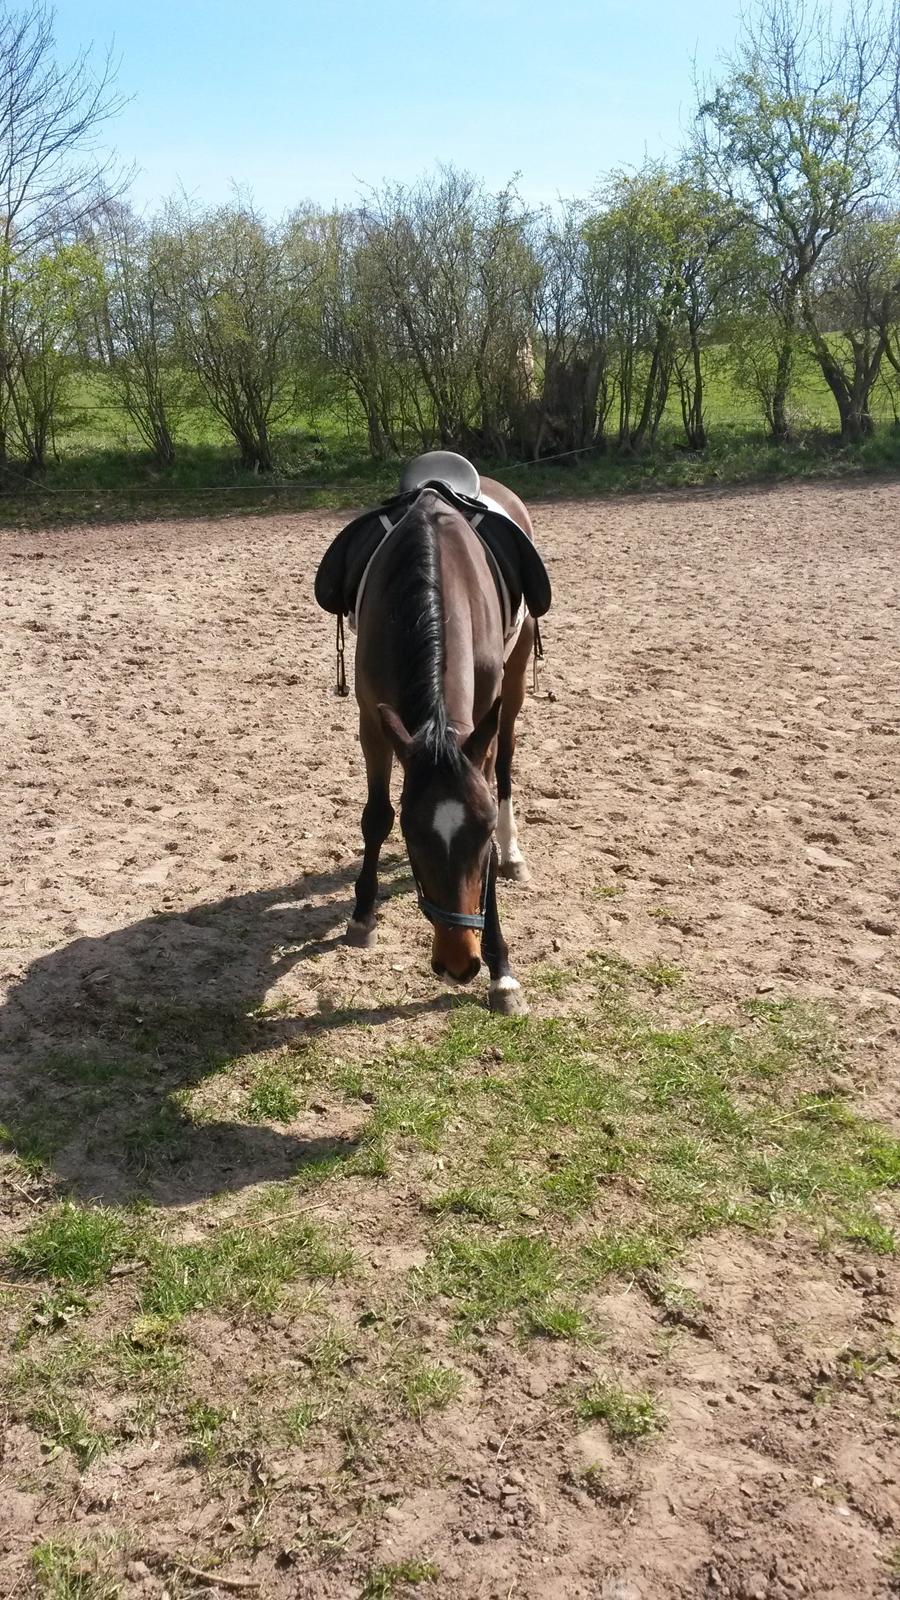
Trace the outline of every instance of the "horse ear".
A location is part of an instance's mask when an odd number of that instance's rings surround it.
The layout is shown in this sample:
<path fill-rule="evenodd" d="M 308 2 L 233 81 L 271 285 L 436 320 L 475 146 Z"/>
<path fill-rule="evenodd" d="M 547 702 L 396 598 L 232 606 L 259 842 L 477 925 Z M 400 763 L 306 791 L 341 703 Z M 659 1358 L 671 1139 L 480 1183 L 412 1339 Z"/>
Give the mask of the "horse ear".
<path fill-rule="evenodd" d="M 466 740 L 462 747 L 463 753 L 474 766 L 482 768 L 491 744 L 497 732 L 501 703 L 499 696 Z"/>
<path fill-rule="evenodd" d="M 408 760 L 411 746 L 413 741 L 402 720 L 392 708 L 385 704 L 379 704 L 378 711 L 383 731 L 391 744 L 398 760 L 404 768 Z"/>

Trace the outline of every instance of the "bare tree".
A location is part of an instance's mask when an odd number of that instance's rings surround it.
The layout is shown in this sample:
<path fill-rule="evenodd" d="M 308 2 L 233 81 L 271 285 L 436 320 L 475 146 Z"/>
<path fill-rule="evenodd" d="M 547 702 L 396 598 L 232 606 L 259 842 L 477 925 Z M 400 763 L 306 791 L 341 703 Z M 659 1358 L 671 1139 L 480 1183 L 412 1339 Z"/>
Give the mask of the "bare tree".
<path fill-rule="evenodd" d="M 72 62 L 60 63 L 56 55 L 53 11 L 40 0 L 33 0 L 21 10 L 0 7 L 0 464 L 6 459 L 10 395 L 7 378 L 11 360 L 9 323 L 14 265 L 29 250 L 36 250 L 73 225 L 91 208 L 104 178 L 110 177 L 110 161 L 96 150 L 99 132 L 124 104 L 115 89 L 115 67 L 108 53 L 94 69 L 89 50 L 82 51 Z"/>
<path fill-rule="evenodd" d="M 125 99 L 115 91 L 115 66 L 108 52 L 95 69 L 89 50 L 81 51 L 73 61 L 61 64 L 56 57 L 53 10 L 40 0 L 20 10 L 0 9 L 0 201 L 6 242 L 15 239 L 18 248 L 50 236 L 63 220 L 70 223 L 93 204 L 103 177 L 110 172 L 110 159 L 97 152 L 97 138 L 102 127 L 121 109 Z"/>
<path fill-rule="evenodd" d="M 385 297 L 396 309 L 399 348 L 416 373 L 416 388 L 410 396 L 419 417 L 421 444 L 503 451 L 511 430 L 510 415 L 518 409 L 524 392 L 522 354 L 532 329 L 528 277 L 537 271 L 527 243 L 528 220 L 511 185 L 493 195 L 469 175 L 449 167 L 411 187 L 392 183 L 373 195 L 365 211 L 366 237 L 373 267 L 382 281 Z"/>
<path fill-rule="evenodd" d="M 602 439 L 612 397 L 609 355 L 609 281 L 602 249 L 590 248 L 584 233 L 589 214 L 585 204 L 573 202 L 565 204 L 559 214 L 542 216 L 534 248 L 541 264 L 541 275 L 534 297 L 534 318 L 543 358 L 543 382 L 536 406 L 536 425 L 530 445 L 536 458 L 548 447 L 551 452 L 565 453 L 588 449 Z"/>

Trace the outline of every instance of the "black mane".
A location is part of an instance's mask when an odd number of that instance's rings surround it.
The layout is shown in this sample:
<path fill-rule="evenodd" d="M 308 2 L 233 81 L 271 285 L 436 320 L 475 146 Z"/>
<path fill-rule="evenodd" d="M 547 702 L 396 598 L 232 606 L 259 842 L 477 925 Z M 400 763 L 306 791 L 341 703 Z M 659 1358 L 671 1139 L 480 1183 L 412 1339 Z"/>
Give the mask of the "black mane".
<path fill-rule="evenodd" d="M 386 546 L 385 596 L 398 637 L 402 667 L 398 712 L 430 763 L 458 765 L 460 746 L 447 720 L 443 691 L 445 660 L 444 609 L 432 496 L 425 496 L 412 507 Z"/>

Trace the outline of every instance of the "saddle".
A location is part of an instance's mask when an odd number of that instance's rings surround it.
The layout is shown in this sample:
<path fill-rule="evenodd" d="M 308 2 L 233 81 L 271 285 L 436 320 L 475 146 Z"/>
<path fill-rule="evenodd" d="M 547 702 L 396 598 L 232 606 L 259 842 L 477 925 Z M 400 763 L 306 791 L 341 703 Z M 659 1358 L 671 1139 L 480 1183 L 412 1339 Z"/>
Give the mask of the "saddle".
<path fill-rule="evenodd" d="M 462 456 L 438 450 L 413 459 L 402 472 L 399 493 L 379 507 L 364 512 L 348 524 L 335 538 L 320 561 L 315 580 L 315 599 L 323 610 L 341 617 L 354 614 L 358 593 L 376 551 L 423 493 L 431 490 L 462 514 L 485 547 L 503 605 L 505 588 L 513 614 L 523 603 L 535 619 L 545 615 L 551 604 L 551 584 L 543 562 L 528 534 L 495 503 L 481 496 L 480 478 L 475 467 Z"/>

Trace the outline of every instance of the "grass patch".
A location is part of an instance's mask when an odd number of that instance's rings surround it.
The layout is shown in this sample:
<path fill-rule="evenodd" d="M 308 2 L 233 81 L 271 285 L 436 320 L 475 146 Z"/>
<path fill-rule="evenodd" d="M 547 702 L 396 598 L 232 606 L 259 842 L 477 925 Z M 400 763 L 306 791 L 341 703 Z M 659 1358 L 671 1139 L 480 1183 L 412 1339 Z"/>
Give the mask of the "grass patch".
<path fill-rule="evenodd" d="M 280 513 L 304 507 L 374 504 L 395 490 L 399 463 L 372 460 L 367 447 L 364 418 L 351 407 L 320 407 L 313 416 L 301 410 L 285 418 L 274 442 L 278 469 L 263 475 L 242 470 L 227 429 L 198 395 L 180 421 L 174 465 L 162 470 L 153 462 L 102 374 L 87 368 L 74 379 L 71 402 L 57 436 L 57 453 L 41 477 L 33 480 L 10 468 L 0 519 L 15 526 L 55 525 L 80 520 L 222 515 L 228 512 Z M 654 448 L 634 458 L 603 448 L 562 463 L 551 460 L 516 466 L 479 456 L 476 464 L 483 475 L 494 472 L 530 502 L 547 496 L 594 496 L 665 487 L 807 478 L 896 468 L 900 462 L 900 447 L 887 385 L 879 383 L 872 398 L 876 424 L 872 436 L 856 446 L 841 445 L 836 439 L 837 413 L 818 367 L 802 362 L 794 393 L 798 438 L 781 446 L 766 439 L 756 405 L 734 385 L 715 347 L 704 354 L 710 418 L 710 443 L 704 451 L 685 451 L 676 395 L 671 395 Z"/>
<path fill-rule="evenodd" d="M 438 1156 L 447 1185 L 424 1203 L 439 1219 L 457 1218 L 455 1230 L 439 1232 L 428 1264 L 413 1276 L 412 1293 L 443 1297 L 461 1330 L 488 1329 L 510 1317 L 520 1332 L 578 1338 L 591 1332 L 587 1295 L 604 1275 L 660 1272 L 696 1238 L 728 1225 L 762 1230 L 784 1215 L 822 1236 L 835 1232 L 882 1253 L 894 1249 L 894 1232 L 872 1208 L 871 1198 L 900 1183 L 900 1144 L 888 1131 L 856 1115 L 842 1097 L 818 1086 L 844 1058 L 830 1018 L 821 1009 L 788 1001 L 747 1007 L 738 1025 L 662 1025 L 646 996 L 647 972 L 597 951 L 576 969 L 582 1016 L 501 1019 L 471 1005 L 454 1007 L 444 1033 L 432 1044 L 340 1070 L 339 1086 L 371 1107 L 371 1129 L 388 1170 L 401 1156 L 407 1176 L 416 1151 Z M 676 981 L 673 974 L 654 972 L 656 990 Z M 606 1223 L 601 1233 L 589 1225 L 598 1206 Z"/>
<path fill-rule="evenodd" d="M 189 1406 L 186 1414 L 187 1450 L 189 1459 L 196 1464 L 206 1467 L 212 1465 L 221 1452 L 223 1431 L 230 1418 L 229 1413 L 220 1408 L 198 1401 Z"/>
<path fill-rule="evenodd" d="M 64 1450 L 71 1452 L 81 1469 L 86 1470 L 109 1448 L 111 1441 L 107 1432 L 94 1426 L 87 1413 L 80 1407 L 70 1402 L 49 1397 L 30 1412 L 28 1419 L 30 1424 L 40 1436 L 48 1458 L 52 1460 Z"/>
<path fill-rule="evenodd" d="M 39 1348 L 21 1357 L 6 1377 L 4 1388 L 12 1413 L 28 1423 L 39 1436 L 47 1459 L 53 1459 L 64 1451 L 70 1452 L 83 1471 L 113 1445 L 113 1436 L 93 1419 L 83 1399 L 92 1384 L 101 1384 L 108 1373 L 104 1347 L 77 1333 L 42 1339 Z"/>
<path fill-rule="evenodd" d="M 611 1438 L 618 1443 L 645 1439 L 661 1431 L 666 1422 L 653 1396 L 647 1392 L 630 1393 L 612 1382 L 598 1380 L 587 1389 L 578 1401 L 577 1410 L 580 1417 L 586 1421 L 602 1420 Z"/>
<path fill-rule="evenodd" d="M 641 970 L 641 974 L 654 990 L 674 990 L 681 987 L 684 983 L 685 979 L 683 971 L 676 965 L 659 960 L 655 960 L 645 965 Z"/>
<path fill-rule="evenodd" d="M 114 1551 L 109 1543 L 72 1543 L 51 1539 L 35 1545 L 31 1553 L 31 1567 L 36 1593 L 46 1600 L 116 1600 L 123 1590 L 113 1573 Z"/>
<path fill-rule="evenodd" d="M 255 1122 L 272 1121 L 286 1123 L 292 1121 L 300 1111 L 301 1099 L 291 1078 L 282 1065 L 263 1058 L 262 1064 L 247 1094 L 247 1114 L 250 1121 Z"/>
<path fill-rule="evenodd" d="M 402 1595 L 407 1588 L 437 1581 L 440 1574 L 439 1569 L 433 1562 L 426 1560 L 412 1560 L 375 1567 L 368 1575 L 362 1593 L 362 1600 L 391 1600 Z"/>
<path fill-rule="evenodd" d="M 434 1410 L 442 1410 L 458 1396 L 461 1388 L 461 1378 L 458 1372 L 445 1365 L 414 1364 L 404 1375 L 401 1384 L 401 1391 L 406 1408 L 421 1421 L 427 1412 Z"/>
<path fill-rule="evenodd" d="M 591 1268 L 599 1275 L 617 1274 L 632 1275 L 643 1270 L 661 1268 L 669 1258 L 673 1246 L 663 1237 L 646 1229 L 635 1228 L 595 1236 L 584 1246 L 584 1257 Z"/>
<path fill-rule="evenodd" d="M 489 1328 L 513 1313 L 522 1329 L 550 1331 L 550 1321 L 555 1315 L 560 1331 L 570 1308 L 560 1300 L 560 1286 L 565 1280 L 565 1268 L 559 1253 L 547 1240 L 526 1235 L 515 1235 L 497 1240 L 485 1240 L 460 1236 L 441 1239 L 431 1261 L 420 1276 L 421 1287 L 450 1301 L 460 1322 L 467 1328 Z"/>
<path fill-rule="evenodd" d="M 157 1395 L 172 1395 L 179 1387 L 186 1354 L 169 1320 L 164 1317 L 151 1315 L 136 1317 L 127 1329 L 113 1339 L 109 1350 L 116 1373 L 127 1387 Z"/>
<path fill-rule="evenodd" d="M 886 1225 L 872 1213 L 868 1212 L 846 1217 L 843 1221 L 842 1234 L 848 1241 L 859 1244 L 879 1255 L 889 1256 L 898 1253 L 898 1235 L 895 1229 Z"/>
<path fill-rule="evenodd" d="M 352 1265 L 352 1252 L 334 1244 L 311 1223 L 301 1219 L 284 1221 L 276 1228 L 237 1227 L 225 1229 L 207 1243 L 180 1244 L 159 1242 L 152 1247 L 141 1301 L 143 1313 L 172 1320 L 209 1307 L 226 1306 L 242 1309 L 269 1310 L 277 1305 L 286 1286 L 298 1277 L 327 1279 L 345 1275 Z"/>
<path fill-rule="evenodd" d="M 102 1206 L 80 1207 L 68 1201 L 48 1211 L 10 1250 L 9 1259 L 15 1268 L 28 1276 L 47 1277 L 55 1282 L 90 1287 L 103 1281 L 113 1267 L 133 1253 L 135 1242 L 133 1223 L 119 1212 Z"/>
<path fill-rule="evenodd" d="M 502 1221 L 511 1214 L 509 1198 L 486 1187 L 462 1187 L 443 1192 L 429 1199 L 427 1209 L 438 1215 L 452 1214 L 470 1216 L 488 1222 Z"/>
<path fill-rule="evenodd" d="M 315 1400 L 306 1398 L 293 1404 L 284 1412 L 282 1422 L 284 1434 L 290 1443 L 304 1446 L 312 1429 L 321 1422 L 328 1406 L 321 1400 Z"/>

